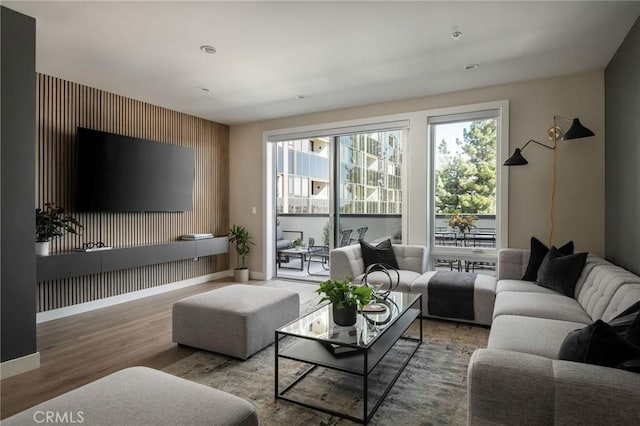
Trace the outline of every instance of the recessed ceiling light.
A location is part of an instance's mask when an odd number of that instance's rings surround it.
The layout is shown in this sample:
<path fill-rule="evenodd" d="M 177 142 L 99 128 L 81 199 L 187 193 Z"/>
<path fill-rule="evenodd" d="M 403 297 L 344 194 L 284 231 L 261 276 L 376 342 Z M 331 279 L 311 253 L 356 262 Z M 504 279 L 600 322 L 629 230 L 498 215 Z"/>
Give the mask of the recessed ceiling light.
<path fill-rule="evenodd" d="M 208 45 L 202 45 L 201 47 L 200 45 L 200 50 L 205 53 L 210 54 L 215 54 L 217 51 L 215 47 Z"/>
<path fill-rule="evenodd" d="M 462 36 L 462 32 L 458 31 L 454 31 L 456 32 L 451 33 L 451 37 L 455 40 L 457 40 Z"/>
<path fill-rule="evenodd" d="M 479 68 L 479 64 L 467 64 L 469 65 L 465 65 L 464 69 L 467 70 L 475 70 Z"/>

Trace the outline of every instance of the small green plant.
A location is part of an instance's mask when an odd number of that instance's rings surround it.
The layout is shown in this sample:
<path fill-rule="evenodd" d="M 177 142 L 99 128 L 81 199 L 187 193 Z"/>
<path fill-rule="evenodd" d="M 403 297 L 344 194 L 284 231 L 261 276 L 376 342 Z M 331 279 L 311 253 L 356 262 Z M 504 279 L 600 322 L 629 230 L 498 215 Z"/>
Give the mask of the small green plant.
<path fill-rule="evenodd" d="M 351 284 L 352 277 L 347 277 L 343 280 L 329 280 L 322 282 L 316 292 L 319 294 L 324 294 L 319 303 L 329 300 L 337 309 L 342 309 L 359 304 L 363 306 L 369 303 L 372 298 L 373 289 L 365 285 L 359 286 Z"/>
<path fill-rule="evenodd" d="M 251 245 L 256 245 L 251 240 L 252 238 L 244 227 L 233 224 L 230 229 L 228 236 L 229 236 L 229 243 L 234 244 L 237 255 L 237 269 L 246 269 L 246 258 L 250 252 Z"/>
<path fill-rule="evenodd" d="M 70 215 L 66 215 L 64 209 L 60 207 L 56 207 L 54 203 L 45 203 L 45 209 L 36 208 L 36 242 L 46 242 L 57 237 L 63 236 L 65 232 L 73 234 L 79 234 L 79 229 L 84 228 L 79 222 Z"/>
<path fill-rule="evenodd" d="M 292 242 L 292 244 L 295 248 L 299 248 L 303 246 L 303 241 L 299 238 Z"/>
<path fill-rule="evenodd" d="M 322 237 L 323 245 L 328 247 L 329 246 L 330 234 L 330 223 L 327 221 L 323 228 L 322 233 Z"/>

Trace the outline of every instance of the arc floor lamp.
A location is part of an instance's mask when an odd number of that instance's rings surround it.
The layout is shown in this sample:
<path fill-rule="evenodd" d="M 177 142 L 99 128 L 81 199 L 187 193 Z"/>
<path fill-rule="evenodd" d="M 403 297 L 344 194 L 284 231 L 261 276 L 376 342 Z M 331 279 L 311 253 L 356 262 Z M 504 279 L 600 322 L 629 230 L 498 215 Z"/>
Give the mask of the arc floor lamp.
<path fill-rule="evenodd" d="M 554 229 L 554 208 L 556 181 L 557 141 L 560 137 L 562 141 L 594 136 L 594 132 L 582 125 L 578 118 L 571 119 L 557 115 L 553 117 L 553 125 L 547 131 L 547 136 L 553 145 L 548 145 L 544 143 L 531 139 L 524 144 L 521 148 L 516 148 L 513 154 L 504 162 L 503 166 L 520 166 L 527 165 L 528 161 L 522 156 L 522 151 L 531 143 L 533 143 L 553 151 L 552 160 L 552 181 L 550 211 L 550 227 L 548 241 L 548 245 L 551 246 Z M 563 120 L 571 123 L 569 128 L 565 133 L 558 125 L 558 120 Z"/>

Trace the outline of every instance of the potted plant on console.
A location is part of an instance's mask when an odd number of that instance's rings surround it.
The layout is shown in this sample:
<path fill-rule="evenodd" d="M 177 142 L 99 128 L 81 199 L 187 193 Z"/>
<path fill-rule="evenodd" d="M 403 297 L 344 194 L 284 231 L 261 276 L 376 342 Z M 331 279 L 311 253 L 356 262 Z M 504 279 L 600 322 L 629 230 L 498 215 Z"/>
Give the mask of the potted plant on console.
<path fill-rule="evenodd" d="M 332 304 L 333 316 L 333 320 L 337 325 L 346 326 L 350 326 L 356 323 L 358 303 L 362 307 L 370 302 L 372 297 L 372 288 L 365 285 L 355 285 L 351 283 L 352 277 L 347 277 L 343 280 L 329 280 L 322 282 L 316 292 L 324 295 L 319 303 L 329 300 Z"/>
<path fill-rule="evenodd" d="M 49 253 L 50 240 L 57 237 L 63 236 L 65 232 L 75 234 L 79 234 L 79 229 L 84 227 L 79 222 L 70 215 L 66 215 L 64 209 L 60 207 L 56 207 L 55 203 L 45 203 L 45 209 L 36 208 L 36 255 L 47 256 Z"/>
<path fill-rule="evenodd" d="M 229 242 L 235 245 L 235 249 L 237 254 L 237 264 L 234 273 L 234 281 L 239 282 L 247 282 L 249 279 L 249 271 L 246 265 L 246 258 L 250 252 L 250 246 L 255 244 L 251 240 L 252 238 L 244 227 L 233 224 L 229 232 Z"/>

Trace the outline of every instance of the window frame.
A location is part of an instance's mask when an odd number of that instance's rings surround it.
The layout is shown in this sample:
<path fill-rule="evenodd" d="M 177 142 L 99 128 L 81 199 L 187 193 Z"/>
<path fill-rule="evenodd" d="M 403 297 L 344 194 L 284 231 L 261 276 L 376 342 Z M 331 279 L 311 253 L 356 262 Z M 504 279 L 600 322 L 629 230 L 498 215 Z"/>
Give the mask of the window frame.
<path fill-rule="evenodd" d="M 500 249 L 508 247 L 508 168 L 502 166 L 501 159 L 508 157 L 509 149 L 509 102 L 505 100 L 428 111 L 426 121 L 427 149 L 429 172 L 427 177 L 428 207 L 428 228 L 429 259 L 430 269 L 435 270 L 436 259 L 443 258 L 450 258 L 466 261 L 497 262 L 497 254 Z M 435 203 L 435 179 L 436 167 L 435 163 L 438 141 L 434 140 L 434 126 L 438 124 L 488 118 L 489 111 L 495 111 L 496 125 L 496 242 L 496 248 L 439 246 L 435 244 L 435 230 L 437 226 Z"/>

